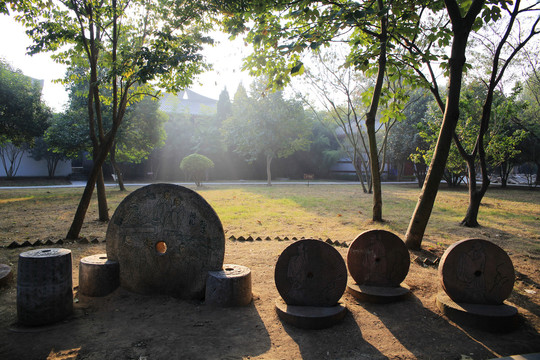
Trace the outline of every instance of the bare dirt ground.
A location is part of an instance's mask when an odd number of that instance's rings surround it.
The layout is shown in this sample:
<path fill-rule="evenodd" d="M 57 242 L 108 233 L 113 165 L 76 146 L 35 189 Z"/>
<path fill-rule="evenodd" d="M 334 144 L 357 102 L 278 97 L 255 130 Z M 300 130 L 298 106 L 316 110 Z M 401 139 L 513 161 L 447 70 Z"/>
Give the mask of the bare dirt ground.
<path fill-rule="evenodd" d="M 405 281 L 412 289 L 412 296 L 404 301 L 386 305 L 360 303 L 346 292 L 341 301 L 349 310 L 343 322 L 328 329 L 320 330 L 304 330 L 282 323 L 275 312 L 274 303 L 278 296 L 273 277 L 275 262 L 290 241 L 265 241 L 241 242 L 227 240 L 225 262 L 247 266 L 252 270 L 253 300 L 251 306 L 236 308 L 217 308 L 208 306 L 201 302 L 185 301 L 165 296 L 146 296 L 134 294 L 120 288 L 108 296 L 99 299 L 77 295 L 79 261 L 81 257 L 105 252 L 105 244 L 63 244 L 62 247 L 72 250 L 75 311 L 70 319 L 54 325 L 35 328 L 24 328 L 16 325 L 16 280 L 12 280 L 0 290 L 0 359 L 9 359 L 286 359 L 487 359 L 514 354 L 540 352 L 540 340 L 539 261 L 525 256 L 512 256 L 518 275 L 515 290 L 509 301 L 519 309 L 521 324 L 518 330 L 504 334 L 496 334 L 456 324 L 441 315 L 435 304 L 434 297 L 440 289 L 437 278 L 437 269 L 433 266 L 423 266 L 412 260 L 410 271 Z M 0 262 L 11 264 L 15 270 L 19 253 L 28 249 L 2 249 Z M 337 247 L 345 258 L 347 248 Z"/>

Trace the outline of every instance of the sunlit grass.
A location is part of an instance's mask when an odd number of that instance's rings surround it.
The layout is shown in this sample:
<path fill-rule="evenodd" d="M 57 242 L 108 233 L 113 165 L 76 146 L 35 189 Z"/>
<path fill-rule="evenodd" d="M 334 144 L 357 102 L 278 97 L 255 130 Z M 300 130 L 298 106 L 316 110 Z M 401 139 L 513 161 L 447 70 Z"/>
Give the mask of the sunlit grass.
<path fill-rule="evenodd" d="M 214 208 L 221 220 L 227 236 L 311 237 L 351 242 L 361 231 L 377 228 L 389 230 L 403 238 L 418 199 L 420 190 L 415 185 L 383 185 L 383 223 L 371 222 L 372 194 L 364 194 L 360 186 L 350 185 L 313 185 L 308 187 L 301 185 L 257 186 L 225 186 L 209 185 L 202 189 L 196 189 Z M 479 216 L 480 227 L 471 229 L 459 225 L 465 214 L 468 203 L 468 194 L 465 188 L 455 190 L 441 186 L 424 238 L 424 246 L 444 247 L 458 240 L 475 237 L 490 239 L 503 247 L 523 251 L 540 252 L 540 191 L 490 188 L 483 201 Z M 16 232 L 23 232 L 26 239 L 42 239 L 47 236 L 62 238 L 69 227 L 82 193 L 82 189 L 56 189 L 0 190 L 0 243 L 10 241 Z M 121 192 L 116 188 L 107 188 L 108 205 L 111 216 L 118 205 L 129 192 Z M 83 227 L 82 236 L 105 237 L 107 224 L 95 224 L 89 231 Z M 97 201 L 94 195 L 85 223 L 94 222 L 97 218 Z M 131 192 L 135 187 L 128 187 Z"/>

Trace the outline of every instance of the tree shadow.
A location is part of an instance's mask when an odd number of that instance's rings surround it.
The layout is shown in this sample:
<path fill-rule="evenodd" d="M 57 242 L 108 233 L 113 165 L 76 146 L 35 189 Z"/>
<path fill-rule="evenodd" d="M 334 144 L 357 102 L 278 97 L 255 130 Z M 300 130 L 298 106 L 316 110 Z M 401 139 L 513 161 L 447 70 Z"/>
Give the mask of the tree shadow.
<path fill-rule="evenodd" d="M 146 296 L 129 293 L 121 288 L 104 298 L 89 298 L 81 296 L 73 317 L 68 321 L 51 327 L 40 333 L 37 338 L 33 332 L 7 332 L 5 339 L 13 345 L 9 350 L 17 358 L 46 358 L 51 352 L 78 349 L 76 354 L 81 358 L 118 359 L 136 358 L 165 359 L 205 359 L 209 358 L 230 359 L 239 359 L 263 354 L 270 349 L 271 343 L 269 335 L 256 307 L 253 303 L 246 307 L 222 308 L 208 306 L 196 301 L 185 301 L 165 296 Z M 31 347 L 23 345 L 32 343 Z"/>
<path fill-rule="evenodd" d="M 297 328 L 282 321 L 283 327 L 287 333 L 298 345 L 303 359 L 321 359 L 325 358 L 332 359 L 346 358 L 355 359 L 359 358 L 380 359 L 387 359 L 378 349 L 364 339 L 361 330 L 352 314 L 349 310 L 341 322 L 327 329 L 313 330 L 309 330 Z M 341 335 L 336 336 L 336 332 Z"/>
<path fill-rule="evenodd" d="M 389 304 L 359 303 L 363 308 L 372 314 L 377 316 L 398 341 L 408 350 L 416 356 L 421 358 L 429 354 L 429 358 L 438 358 L 442 359 L 455 356 L 456 352 L 465 349 L 470 353 L 462 354 L 481 359 L 535 352 L 540 351 L 540 335 L 530 326 L 523 325 L 513 332 L 496 334 L 473 327 L 454 323 L 438 312 L 434 312 L 425 306 L 419 298 L 412 293 L 407 300 Z M 436 334 L 437 342 L 434 342 Z"/>

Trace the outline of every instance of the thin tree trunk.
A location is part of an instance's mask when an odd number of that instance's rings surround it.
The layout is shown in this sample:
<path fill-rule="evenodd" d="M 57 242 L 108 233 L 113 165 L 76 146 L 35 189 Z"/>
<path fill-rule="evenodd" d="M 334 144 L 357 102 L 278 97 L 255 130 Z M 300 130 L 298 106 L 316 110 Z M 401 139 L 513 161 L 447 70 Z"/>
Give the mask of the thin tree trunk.
<path fill-rule="evenodd" d="M 473 1 L 468 13 L 465 18 L 461 17 L 460 9 L 456 1 L 448 0 L 445 3 L 452 22 L 454 36 L 449 64 L 449 77 L 447 101 L 442 124 L 432 160 L 415 209 L 407 230 L 405 243 L 409 249 L 420 249 L 422 241 L 433 207 L 444 172 L 453 136 L 459 117 L 459 103 L 463 69 L 465 62 L 465 53 L 469 34 L 473 24 L 485 1 Z"/>
<path fill-rule="evenodd" d="M 97 188 L 98 205 L 99 217 L 99 221 L 105 222 L 109 221 L 109 217 L 106 193 L 104 180 L 102 166 L 101 166 L 98 173 L 96 186 Z"/>
<path fill-rule="evenodd" d="M 273 155 L 269 154 L 267 154 L 266 159 L 266 163 L 267 181 L 267 186 L 272 186 L 271 181 L 271 164 L 273 157 Z"/>
<path fill-rule="evenodd" d="M 110 152 L 110 159 L 119 186 L 119 190 L 123 192 L 123 191 L 127 191 L 124 185 L 123 176 L 122 172 L 117 162 L 115 157 L 116 151 L 116 144 L 114 144 L 111 149 Z"/>

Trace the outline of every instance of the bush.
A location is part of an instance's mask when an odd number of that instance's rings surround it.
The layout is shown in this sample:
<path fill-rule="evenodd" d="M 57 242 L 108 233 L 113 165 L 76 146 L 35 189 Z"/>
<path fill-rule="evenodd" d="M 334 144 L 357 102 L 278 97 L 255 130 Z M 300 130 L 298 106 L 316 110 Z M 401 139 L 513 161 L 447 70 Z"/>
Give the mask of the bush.
<path fill-rule="evenodd" d="M 196 186 L 198 187 L 202 186 L 201 182 L 206 176 L 207 171 L 213 168 L 214 164 L 212 160 L 205 156 L 198 154 L 192 154 L 187 156 L 181 161 L 180 165 L 180 169 L 195 182 Z"/>

